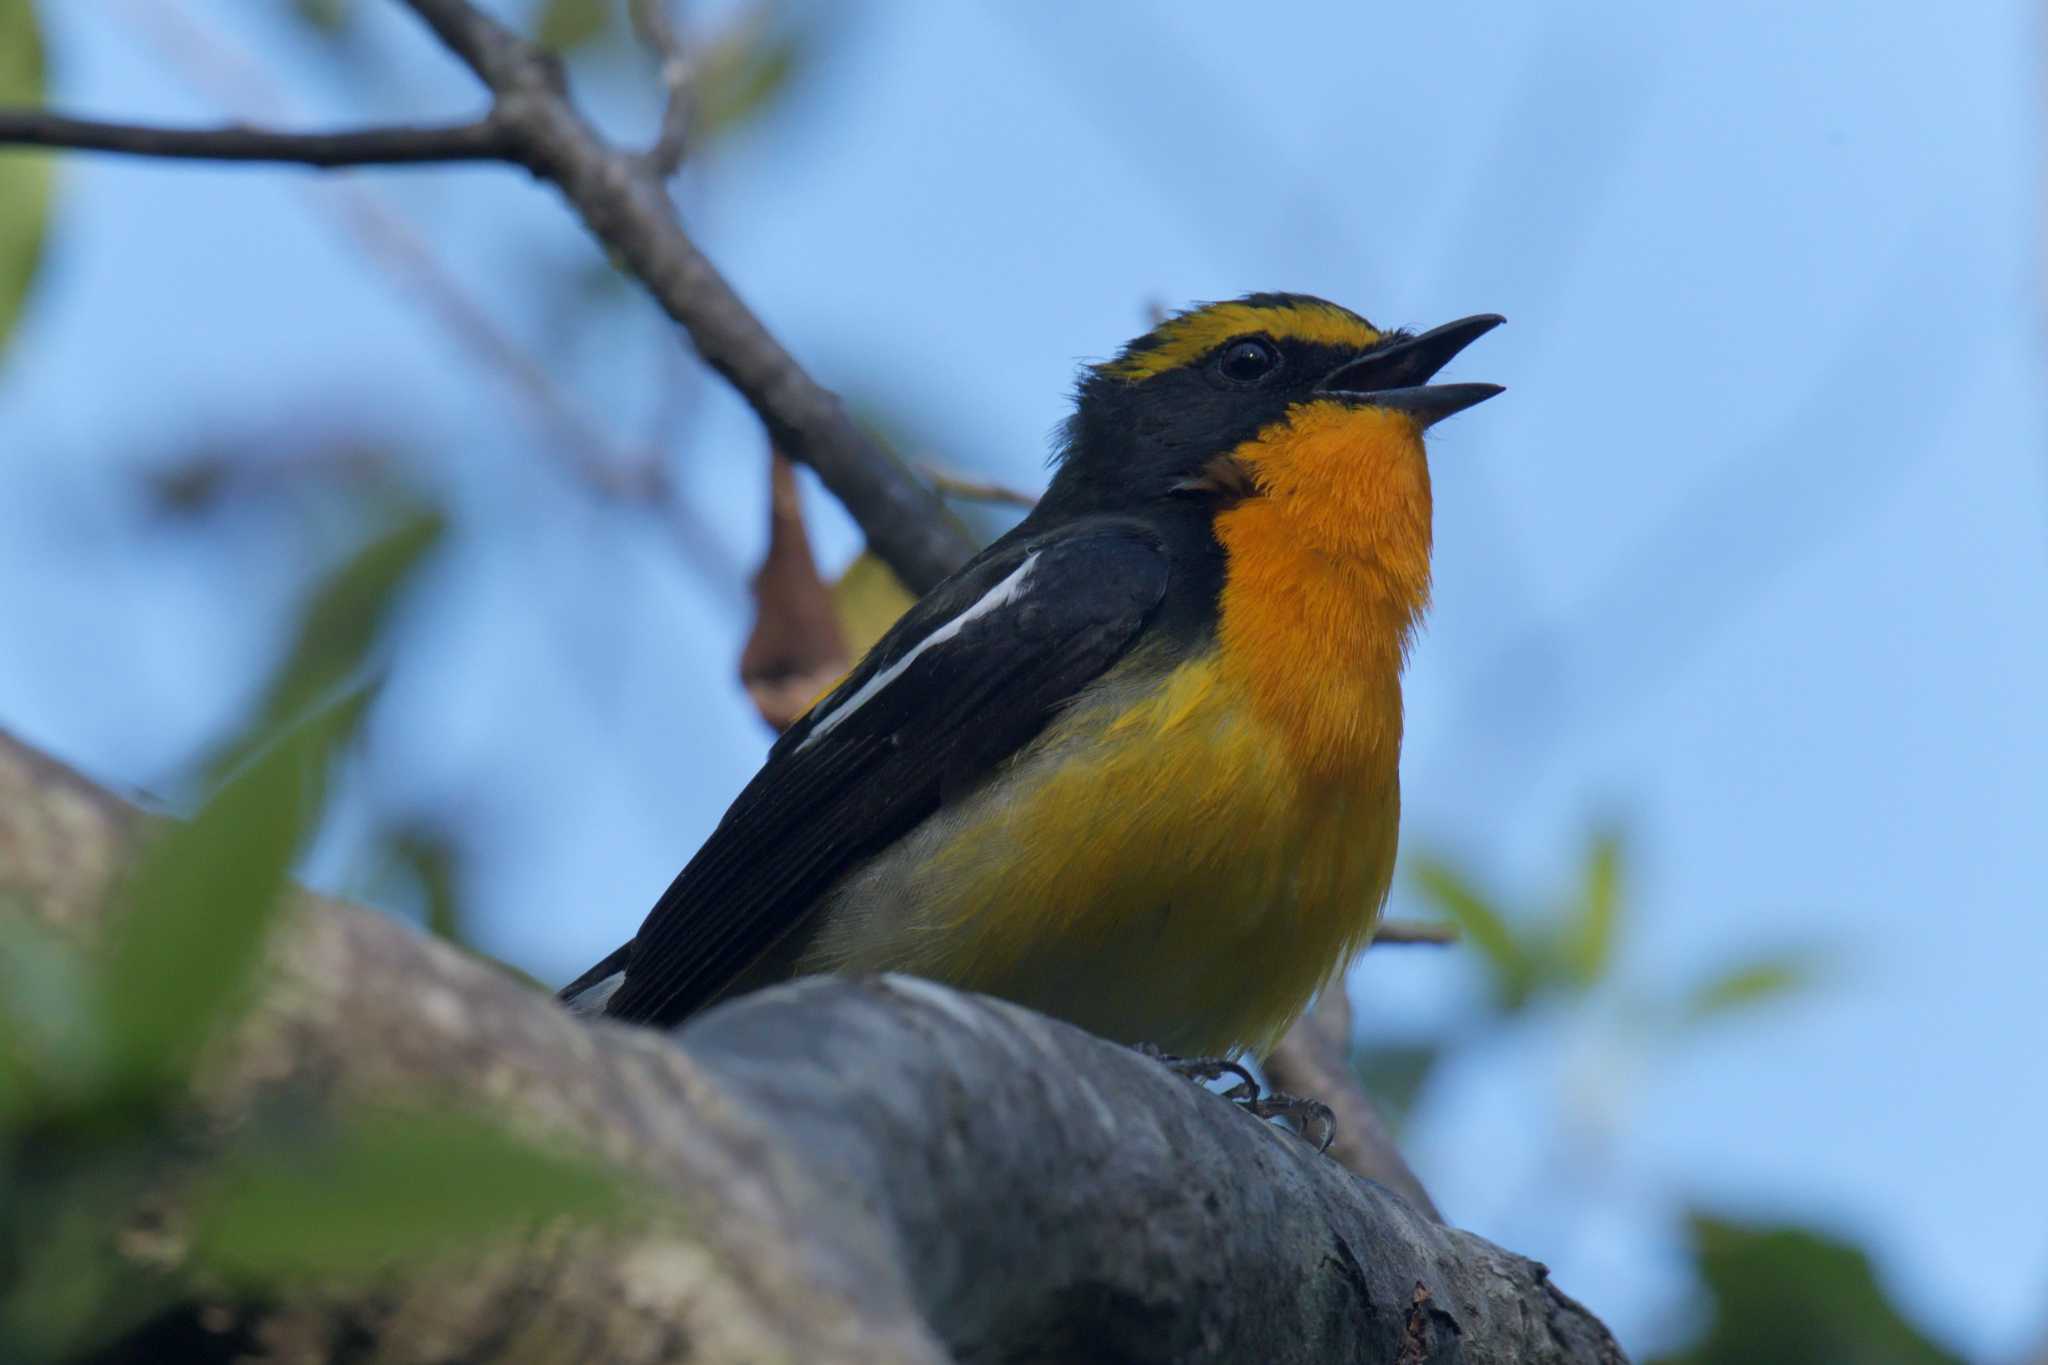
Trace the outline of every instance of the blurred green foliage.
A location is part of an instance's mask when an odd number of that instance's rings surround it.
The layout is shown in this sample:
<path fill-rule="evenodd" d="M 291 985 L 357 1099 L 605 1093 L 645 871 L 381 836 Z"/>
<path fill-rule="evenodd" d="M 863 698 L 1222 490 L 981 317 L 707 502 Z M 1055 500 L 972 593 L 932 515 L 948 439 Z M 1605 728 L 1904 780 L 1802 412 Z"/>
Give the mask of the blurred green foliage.
<path fill-rule="evenodd" d="M 701 141 L 715 138 L 761 115 L 787 93 L 809 52 L 807 35 L 780 22 L 775 4 L 763 3 L 749 6 L 721 32 L 711 36 L 697 51 L 694 85 L 696 107 L 692 135 Z"/>
<path fill-rule="evenodd" d="M 314 593 L 299 622 L 285 659 L 273 678 L 258 709 L 254 734 L 271 733 L 362 683 L 361 675 L 373 662 L 376 647 L 401 599 L 401 589 L 444 535 L 445 526 L 439 514 L 420 512 L 401 518 L 385 532 L 371 540 L 342 571 L 333 575 Z"/>
<path fill-rule="evenodd" d="M 435 936 L 464 947 L 468 946 L 458 875 L 458 857 L 454 840 L 443 831 L 416 823 L 387 831 L 383 841 L 398 872 L 409 880 L 420 901 L 420 919 L 424 927 Z"/>
<path fill-rule="evenodd" d="M 1599 831 L 1589 841 L 1576 894 L 1550 913 L 1512 913 L 1441 857 L 1425 855 L 1415 861 L 1411 875 L 1418 890 L 1441 914 L 1455 922 L 1487 963 L 1494 1007 L 1505 1015 L 1519 1013 L 1540 996 L 1584 994 L 1604 981 L 1612 964 L 1621 925 L 1622 840 L 1612 831 Z"/>
<path fill-rule="evenodd" d="M 1410 875 L 1417 889 L 1447 918 L 1458 925 L 1465 941 L 1481 954 L 1488 968 L 1495 1009 L 1508 1014 L 1525 1007 L 1536 988 L 1540 971 L 1532 953 L 1495 907 L 1466 877 L 1445 860 L 1426 855 L 1410 863 Z"/>
<path fill-rule="evenodd" d="M 1445 1054 L 1445 1044 L 1433 1040 L 1409 1044 L 1385 1043 L 1356 1048 L 1351 1059 L 1353 1069 L 1366 1090 L 1374 1098 L 1387 1121 L 1397 1132 L 1414 1107 Z"/>
<path fill-rule="evenodd" d="M 1462 1048 L 1487 1046 L 1504 1031 L 1554 1020 L 1556 1008 L 1591 1007 L 1597 996 L 1618 1007 L 1592 1015 L 1631 1035 L 1621 1043 L 1673 1048 L 1734 1013 L 1790 998 L 1818 980 L 1824 960 L 1811 950 L 1779 949 L 1742 959 L 1709 973 L 1673 998 L 1654 994 L 1617 973 L 1618 953 L 1631 922 L 1624 841 L 1615 830 L 1601 828 L 1588 837 L 1571 894 L 1546 902 L 1514 904 L 1488 890 L 1441 855 L 1410 859 L 1412 884 L 1425 903 L 1458 925 L 1485 970 L 1487 1011 L 1440 1038 L 1359 1049 L 1352 1060 L 1362 1081 L 1397 1124 L 1407 1115 L 1439 1069 Z M 1695 1212 L 1689 1222 L 1708 1317 L 1691 1349 L 1661 1358 L 1660 1365 L 1935 1365 L 1956 1360 L 1913 1327 L 1885 1295 L 1861 1249 L 1810 1230 L 1738 1223 Z"/>
<path fill-rule="evenodd" d="M 1934 1344 L 1901 1315 L 1876 1279 L 1866 1254 L 1852 1245 L 1797 1228 L 1742 1224 L 1695 1212 L 1690 1228 L 1700 1273 L 1713 1314 L 1698 1343 L 1682 1353 L 1659 1357 L 1652 1365 L 1959 1365 L 1962 1359 Z"/>
<path fill-rule="evenodd" d="M 1606 988 L 1627 992 L 1629 985 L 1612 980 L 1616 953 L 1626 927 L 1623 841 L 1615 831 L 1599 830 L 1588 841 L 1573 894 L 1554 904 L 1512 907 L 1486 891 L 1442 856 L 1424 854 L 1409 860 L 1411 881 L 1423 899 L 1457 926 L 1485 963 L 1492 1008 L 1503 1017 L 1518 1016 L 1540 1000 L 1571 1000 Z M 1813 953 L 1774 951 L 1735 963 L 1698 983 L 1677 1006 L 1656 1003 L 1646 992 L 1637 993 L 1637 1013 L 1644 1021 L 1677 1032 L 1726 1012 L 1772 1002 L 1812 983 L 1818 963 Z"/>
<path fill-rule="evenodd" d="M 303 19 L 318 30 L 329 35 L 339 34 L 350 26 L 356 15 L 356 8 L 352 0 L 293 0 L 295 12 Z"/>
<path fill-rule="evenodd" d="M 1483 965 L 1487 1011 L 1452 1033 L 1437 1039 L 1358 1049 L 1353 1067 L 1398 1128 L 1436 1071 L 1454 1049 L 1479 1044 L 1493 1032 L 1519 1025 L 1541 1006 L 1575 1005 L 1599 996 L 1619 1003 L 1613 1017 L 1637 1039 L 1664 1046 L 1683 1044 L 1699 1029 L 1726 1016 L 1786 998 L 1815 982 L 1821 963 L 1815 952 L 1784 948 L 1741 959 L 1703 977 L 1673 1000 L 1616 977 L 1617 954 L 1629 922 L 1624 839 L 1615 830 L 1598 829 L 1588 838 L 1573 892 L 1557 901 L 1515 905 L 1484 888 L 1445 857 L 1424 852 L 1406 863 L 1413 887 L 1424 902 L 1455 925 Z"/>
<path fill-rule="evenodd" d="M 556 52 L 568 52 L 589 42 L 604 33 L 610 24 L 613 6 L 607 0 L 541 0 L 530 29 L 540 43 Z"/>
<path fill-rule="evenodd" d="M 503 1129 L 470 1116 L 447 1113 L 354 1114 L 319 1130 L 244 1144 L 211 1171 L 195 1232 L 196 1254 L 209 1269 L 254 1292 L 299 1278 L 359 1278 L 390 1264 L 396 1244 L 405 1258 L 440 1255 L 554 1217 L 605 1218 L 622 1210 L 622 1189 L 606 1171 L 510 1139 Z"/>
<path fill-rule="evenodd" d="M 25 906 L 0 901 L 0 1134 L 24 1126 L 32 1115 L 76 1111 L 98 1083 L 107 1053 L 102 1019 L 96 1007 L 102 996 L 98 977 L 68 941 L 29 917 Z M 0 1144 L 0 1181 L 7 1171 L 4 1142 Z"/>
<path fill-rule="evenodd" d="M 7 343 L 24 306 L 42 256 L 52 199 L 53 167 L 51 156 L 38 151 L 0 150 L 0 356 L 4 356 Z M 0 105 L 41 105 L 44 97 L 44 49 L 33 0 L 0 0 Z"/>
<path fill-rule="evenodd" d="M 177 1159 L 190 1075 L 203 1050 L 244 1008 L 297 853 L 318 824 L 334 768 L 376 691 L 371 672 L 382 634 L 444 532 L 440 516 L 415 510 L 373 538 L 313 591 L 295 637 L 248 729 L 216 760 L 217 787 L 192 819 L 151 830 L 115 891 L 105 948 L 88 953 L 31 919 L 22 905 L 0 905 L 0 1360 L 59 1360 L 126 1331 L 166 1304 L 170 1290 L 110 1253 L 117 1232 L 137 1227 L 139 1200 Z M 538 1149 L 475 1116 L 428 1112 L 327 1114 L 294 1105 L 288 1121 L 259 1116 L 189 1185 L 193 1254 L 202 1268 L 257 1295 L 293 1276 L 367 1273 L 545 1219 L 607 1215 L 624 1207 L 615 1178 L 585 1162 Z"/>
<path fill-rule="evenodd" d="M 1733 965 L 1695 985 L 1684 1010 L 1687 1019 L 1702 1020 L 1795 993 L 1814 981 L 1819 966 L 1814 954 L 1794 951 L 1765 954 Z"/>
<path fill-rule="evenodd" d="M 330 766 L 363 711 L 358 693 L 320 708 L 281 729 L 229 778 L 190 822 L 168 828 L 142 851 L 122 892 L 101 981 L 107 1072 L 102 1100 L 126 1095 L 140 1099 L 180 1083 L 201 1046 L 238 1008 L 286 886 L 289 872 L 324 803 Z"/>
<path fill-rule="evenodd" d="M 761 115 L 789 90 L 808 49 L 806 35 L 788 22 L 780 0 L 755 0 L 720 18 L 717 27 L 692 32 L 684 42 L 690 66 L 691 141 L 701 145 Z M 538 42 L 558 53 L 572 54 L 627 36 L 631 26 L 625 22 L 624 0 L 536 0 L 528 26 Z M 335 4 L 339 0 L 301 0 L 301 4 Z M 648 0 L 656 5 L 673 1 Z"/>
<path fill-rule="evenodd" d="M 1620 839 L 1610 831 L 1596 834 L 1588 852 L 1581 890 L 1558 938 L 1558 962 L 1566 979 L 1583 990 L 1602 980 L 1612 960 L 1619 918 Z"/>

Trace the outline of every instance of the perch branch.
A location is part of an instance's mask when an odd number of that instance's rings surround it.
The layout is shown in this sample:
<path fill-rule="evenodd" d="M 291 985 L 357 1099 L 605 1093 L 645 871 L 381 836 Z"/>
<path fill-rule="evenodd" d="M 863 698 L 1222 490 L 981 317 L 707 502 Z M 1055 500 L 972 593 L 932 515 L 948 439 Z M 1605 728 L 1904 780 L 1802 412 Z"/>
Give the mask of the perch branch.
<path fill-rule="evenodd" d="M 1436 1220 L 1134 1052 L 1008 1005 L 903 978 L 806 980 L 709 1011 L 673 1036 L 577 1020 L 545 996 L 387 916 L 299 892 L 272 948 L 259 1005 L 214 1052 L 190 1099 L 201 1120 L 164 1139 L 184 1160 L 269 1105 L 429 1101 L 500 1115 L 526 1132 L 607 1157 L 661 1196 L 627 1229 L 552 1229 L 370 1286 L 312 1283 L 244 1302 L 187 1273 L 176 1237 L 119 1238 L 124 1255 L 146 1250 L 171 1304 L 109 1359 L 233 1360 L 259 1342 L 294 1359 L 600 1359 L 630 1365 L 681 1358 L 939 1362 L 953 1360 L 1621 1362 L 1607 1331 L 1530 1262 Z M 0 906 L 93 940 L 137 822 L 126 805 L 0 734 Z M 153 1226 L 176 1225 L 178 1172 L 149 1200 Z"/>

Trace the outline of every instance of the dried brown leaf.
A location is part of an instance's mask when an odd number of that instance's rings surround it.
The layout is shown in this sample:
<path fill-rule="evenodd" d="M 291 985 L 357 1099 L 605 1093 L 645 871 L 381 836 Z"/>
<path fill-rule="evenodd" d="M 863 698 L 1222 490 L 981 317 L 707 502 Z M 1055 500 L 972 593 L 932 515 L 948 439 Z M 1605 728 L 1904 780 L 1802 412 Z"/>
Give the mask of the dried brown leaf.
<path fill-rule="evenodd" d="M 850 656 L 828 586 L 820 576 L 810 548 L 793 467 L 779 452 L 771 452 L 769 546 L 752 584 L 756 607 L 755 624 L 740 658 L 740 678 L 764 720 L 778 732 L 788 727 L 849 668 Z"/>

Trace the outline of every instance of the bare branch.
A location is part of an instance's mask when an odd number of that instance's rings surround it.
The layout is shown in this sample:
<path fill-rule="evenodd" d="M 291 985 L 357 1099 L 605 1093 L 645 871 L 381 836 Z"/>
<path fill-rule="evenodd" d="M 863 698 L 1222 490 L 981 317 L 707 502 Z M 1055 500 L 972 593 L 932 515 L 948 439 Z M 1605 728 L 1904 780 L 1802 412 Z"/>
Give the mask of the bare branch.
<path fill-rule="evenodd" d="M 1462 935 L 1457 925 L 1442 922 L 1407 920 L 1383 920 L 1377 927 L 1372 939 L 1373 944 L 1417 945 L 1450 945 L 1461 941 Z"/>
<path fill-rule="evenodd" d="M 518 34 L 466 0 L 401 0 L 421 18 L 442 42 L 489 87 L 502 93 L 503 86 L 518 81 L 537 55 L 558 73 L 552 59 L 527 43 Z"/>
<path fill-rule="evenodd" d="M 789 457 L 810 465 L 868 535 L 869 543 L 915 592 L 928 590 L 973 554 L 973 542 L 934 492 L 854 425 L 837 396 L 817 385 L 743 303 L 730 285 L 683 231 L 663 184 L 642 162 L 611 147 L 567 100 L 558 62 L 463 0 L 403 0 L 492 88 L 495 114 L 515 132 L 522 164 L 559 188 L 592 232 L 609 246 L 690 336 L 700 355 L 738 390 L 768 428 L 771 441 Z"/>
<path fill-rule="evenodd" d="M 871 546 L 913 591 L 926 591 L 972 555 L 975 543 L 937 495 L 854 424 L 839 399 L 807 375 L 684 232 L 661 178 L 644 161 L 612 147 L 570 103 L 559 61 L 465 0 L 403 0 L 492 91 L 492 112 L 478 126 L 506 139 L 496 154 L 557 185 L 591 232 L 619 258 L 688 334 L 700 356 L 738 390 L 766 426 L 772 443 L 791 457 L 811 466 L 864 530 Z M 279 152 L 296 136 L 232 129 L 205 135 L 230 138 L 226 146 Z M 41 111 L 14 111 L 6 115 L 45 146 L 54 142 Z M 143 151 L 140 146 L 109 148 L 101 137 L 85 140 L 86 149 Z M 199 155 L 187 136 L 181 155 Z M 396 150 L 387 143 L 372 148 L 387 155 Z"/>
<path fill-rule="evenodd" d="M 233 124 L 212 128 L 171 129 L 80 118 L 40 110 L 0 109 L 0 143 L 164 158 L 296 164 L 321 169 L 506 160 L 512 147 L 504 128 L 491 118 L 455 125 L 376 128 L 338 132 L 300 133 L 274 131 Z"/>
<path fill-rule="evenodd" d="M 665 92 L 665 105 L 656 140 L 643 156 L 650 173 L 664 179 L 674 174 L 686 157 L 695 119 L 695 65 L 675 26 L 667 0 L 630 0 L 630 13 L 637 33 L 656 59 L 660 79 Z"/>
<path fill-rule="evenodd" d="M 935 490 L 945 497 L 1028 509 L 1036 505 L 1037 495 L 998 483 L 974 479 L 949 473 L 930 464 L 919 465 L 920 471 Z"/>
<path fill-rule="evenodd" d="M 336 223 L 367 260 L 395 279 L 408 302 L 416 303 L 488 372 L 506 382 L 535 423 L 542 451 L 599 496 L 654 511 L 682 554 L 714 582 L 732 582 L 740 572 L 715 535 L 667 477 L 666 440 L 657 440 L 629 457 L 557 381 L 550 367 L 500 324 L 417 227 L 365 184 L 344 179 L 304 186 L 308 202 Z M 205 96 L 239 118 L 286 124 L 300 117 L 288 92 L 257 64 L 180 10 L 135 0 L 127 6 L 129 21 Z"/>

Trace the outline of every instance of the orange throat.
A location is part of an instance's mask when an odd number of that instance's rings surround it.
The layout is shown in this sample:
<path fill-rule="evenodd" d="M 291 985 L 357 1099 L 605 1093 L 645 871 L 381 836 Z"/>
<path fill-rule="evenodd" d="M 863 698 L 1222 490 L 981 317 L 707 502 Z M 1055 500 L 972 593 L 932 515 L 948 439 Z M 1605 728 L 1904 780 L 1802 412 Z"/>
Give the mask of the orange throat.
<path fill-rule="evenodd" d="M 1303 406 L 1234 453 L 1257 493 L 1217 515 L 1216 531 L 1229 565 L 1220 604 L 1219 638 L 1222 667 L 1305 772 L 1335 781 L 1397 765 L 1402 728 L 1400 671 L 1430 592 L 1431 496 L 1424 450 L 1412 420 L 1400 413 L 1319 402 Z"/>

